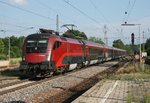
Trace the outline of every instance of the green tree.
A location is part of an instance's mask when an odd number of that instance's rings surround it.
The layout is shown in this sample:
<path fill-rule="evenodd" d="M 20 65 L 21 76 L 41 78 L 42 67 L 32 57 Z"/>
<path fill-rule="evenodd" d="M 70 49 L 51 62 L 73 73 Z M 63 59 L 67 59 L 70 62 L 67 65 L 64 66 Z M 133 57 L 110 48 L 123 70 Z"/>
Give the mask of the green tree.
<path fill-rule="evenodd" d="M 78 39 L 83 39 L 87 40 L 87 37 L 85 33 L 83 32 L 78 31 L 80 30 L 68 30 L 62 35 L 65 37 L 73 38 Z"/>
<path fill-rule="evenodd" d="M 12 36 L 10 37 L 11 51 L 11 57 L 13 58 L 17 58 L 21 56 L 21 51 L 24 39 L 24 37 L 22 36 L 18 37 Z"/>
<path fill-rule="evenodd" d="M 127 50 L 127 54 L 132 54 L 132 52 L 131 45 L 125 45 L 125 48 L 123 49 Z"/>
<path fill-rule="evenodd" d="M 18 46 L 18 38 L 14 36 L 11 36 L 10 39 L 10 43 L 11 47 L 16 46 Z"/>
<path fill-rule="evenodd" d="M 119 40 L 114 40 L 113 43 L 113 47 L 120 48 L 121 49 L 125 49 L 125 45 L 124 44 L 121 40 L 122 39 L 117 39 Z"/>
<path fill-rule="evenodd" d="M 113 43 L 113 47 L 114 47 L 126 50 L 127 52 L 127 54 L 132 54 L 132 52 L 131 45 L 124 45 L 124 44 L 119 38 L 118 40 L 114 40 Z"/>
<path fill-rule="evenodd" d="M 0 54 L 3 54 L 5 45 L 4 44 L 1 38 L 0 39 Z"/>
<path fill-rule="evenodd" d="M 18 39 L 18 47 L 21 49 L 22 48 L 25 37 L 24 36 L 20 36 Z"/>
<path fill-rule="evenodd" d="M 21 53 L 22 49 L 21 51 L 23 44 L 23 42 L 25 37 L 23 36 L 18 37 L 12 36 L 10 38 L 10 54 L 11 58 L 21 57 L 19 56 L 21 56 Z M 8 56 L 8 52 L 9 42 L 9 37 L 6 37 L 2 39 L 2 40 L 4 44 L 4 46 L 3 55 Z"/>
<path fill-rule="evenodd" d="M 6 37 L 2 39 L 4 44 L 4 50 L 3 54 L 6 55 L 8 55 L 8 51 L 9 43 L 9 39 L 10 38 Z"/>
<path fill-rule="evenodd" d="M 145 45 L 145 49 L 149 57 L 150 55 L 150 37 L 148 40 L 147 38 Z"/>
<path fill-rule="evenodd" d="M 89 37 L 88 40 L 94 42 L 101 44 L 105 44 L 104 43 L 101 38 L 91 37 Z"/>
<path fill-rule="evenodd" d="M 10 54 L 11 58 L 16 58 L 21 57 L 21 49 L 18 48 L 20 47 L 14 46 L 10 48 L 12 49 L 11 50 Z"/>

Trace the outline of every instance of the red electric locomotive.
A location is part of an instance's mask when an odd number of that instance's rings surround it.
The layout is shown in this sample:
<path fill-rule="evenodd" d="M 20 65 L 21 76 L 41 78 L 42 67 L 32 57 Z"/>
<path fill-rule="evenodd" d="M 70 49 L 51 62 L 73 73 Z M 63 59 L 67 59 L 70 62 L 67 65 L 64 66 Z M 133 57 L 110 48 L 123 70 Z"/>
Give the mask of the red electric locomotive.
<path fill-rule="evenodd" d="M 76 68 L 80 68 L 84 66 L 93 64 L 97 63 L 111 59 L 116 58 L 125 54 L 126 51 L 121 49 L 106 47 L 102 45 L 96 43 L 83 40 L 72 39 L 57 35 L 54 31 L 50 30 L 49 31 L 41 29 L 41 33 L 32 34 L 26 37 L 25 41 L 24 42 L 22 56 L 22 61 L 20 66 L 20 70 L 30 75 L 45 75 L 49 74 L 51 75 L 55 72 L 63 72 L 75 69 Z"/>

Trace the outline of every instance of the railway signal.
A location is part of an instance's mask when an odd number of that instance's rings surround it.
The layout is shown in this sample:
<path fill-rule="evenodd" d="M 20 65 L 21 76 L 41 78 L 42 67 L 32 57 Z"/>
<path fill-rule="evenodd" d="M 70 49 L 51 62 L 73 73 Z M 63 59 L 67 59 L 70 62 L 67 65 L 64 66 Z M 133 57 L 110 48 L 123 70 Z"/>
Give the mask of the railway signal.
<path fill-rule="evenodd" d="M 126 21 L 125 24 L 121 24 L 121 26 L 138 26 L 139 34 L 139 47 L 140 53 L 139 51 L 140 58 L 140 62 L 141 60 L 141 42 L 140 37 L 141 36 L 140 33 L 141 26 L 140 28 L 141 24 L 128 24 Z"/>
<path fill-rule="evenodd" d="M 131 34 L 131 40 L 133 46 L 134 44 L 134 33 Z"/>

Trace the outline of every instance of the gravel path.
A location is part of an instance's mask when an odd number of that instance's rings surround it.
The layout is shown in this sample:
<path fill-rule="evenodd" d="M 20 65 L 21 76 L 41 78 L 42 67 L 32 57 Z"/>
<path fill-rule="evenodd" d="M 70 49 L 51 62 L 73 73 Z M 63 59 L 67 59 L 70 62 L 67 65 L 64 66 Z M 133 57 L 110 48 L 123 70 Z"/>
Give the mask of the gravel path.
<path fill-rule="evenodd" d="M 54 96 L 60 93 L 64 90 L 75 86 L 79 84 L 84 81 L 84 80 L 93 76 L 108 68 L 113 65 L 119 63 L 117 62 L 107 62 L 109 63 L 104 63 L 107 65 L 102 65 L 102 64 L 95 66 L 91 66 L 85 69 L 79 70 L 81 71 L 74 72 L 70 74 L 62 76 L 52 80 L 39 84 L 29 87 L 6 94 L 0 96 L 0 103 L 4 103 L 17 102 L 17 101 L 21 102 L 34 103 L 41 102 L 46 99 L 50 97 L 50 96 Z M 53 103 L 53 100 L 52 101 Z"/>

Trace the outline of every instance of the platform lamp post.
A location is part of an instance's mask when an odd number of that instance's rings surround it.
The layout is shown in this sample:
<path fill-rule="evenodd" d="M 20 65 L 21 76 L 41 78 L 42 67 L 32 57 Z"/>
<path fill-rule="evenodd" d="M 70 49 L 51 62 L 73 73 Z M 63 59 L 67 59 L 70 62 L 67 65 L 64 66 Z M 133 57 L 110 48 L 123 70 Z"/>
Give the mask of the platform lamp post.
<path fill-rule="evenodd" d="M 127 24 L 127 22 L 124 23 L 126 24 L 121 24 L 121 26 L 138 26 L 139 34 L 139 48 L 140 54 L 139 52 L 140 59 L 139 57 L 141 63 L 141 42 L 140 31 L 141 27 L 140 29 L 141 24 Z"/>

